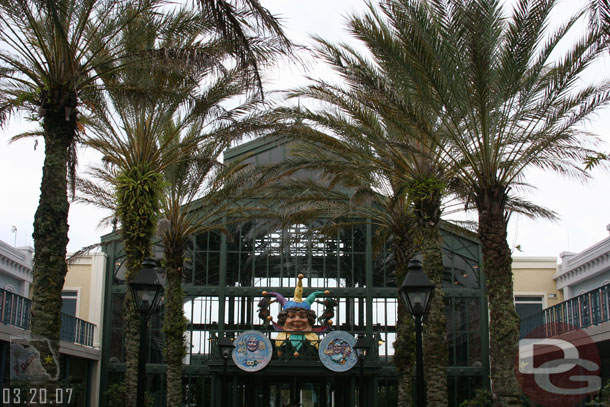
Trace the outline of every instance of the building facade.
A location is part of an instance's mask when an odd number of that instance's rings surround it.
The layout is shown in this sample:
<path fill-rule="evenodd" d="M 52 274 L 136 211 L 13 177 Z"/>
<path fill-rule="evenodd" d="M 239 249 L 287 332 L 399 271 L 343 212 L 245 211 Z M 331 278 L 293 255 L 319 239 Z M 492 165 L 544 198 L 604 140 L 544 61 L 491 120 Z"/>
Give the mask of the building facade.
<path fill-rule="evenodd" d="M 87 320 L 96 314 L 99 321 L 103 285 L 92 286 L 94 272 L 101 277 L 105 265 L 103 252 L 89 257 L 97 259 L 89 262 L 85 259 L 76 260 L 84 269 L 77 271 L 70 264 L 66 280 L 70 285 L 69 293 L 74 292 L 78 294 L 64 298 L 64 310 L 75 312 L 62 312 L 61 319 L 59 358 L 62 386 L 72 389 L 70 395 L 73 406 L 98 406 L 100 365 L 99 361 L 100 357 L 99 344 L 94 344 L 94 337 L 99 337 L 98 327 Z M 33 249 L 29 247 L 14 248 L 0 240 L 0 323 L 0 382 L 4 389 L 8 389 L 11 385 L 16 366 L 11 350 L 11 343 L 22 343 L 23 338 L 29 338 L 29 323 L 30 319 Z M 89 302 L 96 294 L 88 294 L 97 292 L 97 313 L 95 306 L 91 307 Z M 89 282 L 83 279 L 82 275 L 87 273 Z M 75 300 L 74 308 L 70 300 Z"/>
<path fill-rule="evenodd" d="M 189 323 L 186 340 L 188 346 L 183 368 L 184 406 L 279 407 L 297 402 L 306 407 L 354 406 L 395 406 L 397 398 L 397 373 L 392 362 L 396 337 L 397 289 L 391 257 L 385 249 L 373 251 L 375 227 L 362 218 L 332 236 L 309 232 L 314 225 L 296 224 L 286 228 L 273 228 L 264 219 L 237 223 L 229 222 L 228 233 L 209 232 L 193 237 L 189 243 L 183 272 L 184 310 Z M 234 338 L 246 331 L 257 331 L 274 341 L 278 335 L 259 314 L 263 291 L 273 291 L 287 298 L 292 297 L 298 274 L 303 274 L 304 297 L 315 291 L 329 290 L 335 304 L 332 328 L 366 339 L 371 349 L 360 366 L 345 372 L 334 372 L 323 366 L 317 352 L 283 353 L 274 351 L 270 364 L 256 373 L 241 370 L 230 360 L 223 360 L 216 345 L 222 337 Z M 442 228 L 445 271 L 443 283 L 447 308 L 449 351 L 448 379 L 451 406 L 472 396 L 477 388 L 487 387 L 489 374 L 487 308 L 480 246 L 474 234 L 445 223 Z M 118 233 L 102 237 L 103 250 L 108 256 L 105 279 L 104 334 L 102 350 L 102 371 L 109 373 L 102 378 L 100 397 L 104 407 L 111 401 L 107 389 L 122 381 L 125 365 L 122 307 L 127 290 L 124 274 L 124 257 Z M 165 390 L 164 338 L 162 332 L 163 308 L 163 304 L 152 318 L 149 326 L 147 361 L 148 390 L 155 400 L 155 406 L 164 406 Z M 258 164 L 278 161 L 286 157 L 286 145 L 256 140 L 228 151 L 224 160 L 247 156 L 249 161 Z M 311 306 L 319 318 L 324 311 L 324 304 L 316 302 Z M 268 309 L 274 318 L 279 312 L 279 305 L 275 303 Z M 161 257 L 162 248 L 155 246 L 155 257 Z M 249 200 L 245 205 L 260 204 Z"/>
<path fill-rule="evenodd" d="M 603 385 L 610 381 L 610 236 L 577 253 L 571 252 L 564 252 L 560 254 L 561 261 L 552 277 L 562 300 L 556 304 L 549 303 L 544 305 L 544 309 L 521 319 L 521 336 L 524 337 L 534 332 L 538 335 L 542 332 L 544 336 L 562 339 L 564 334 L 568 338 L 570 333 L 577 330 L 581 330 L 596 344 L 601 364 L 600 373 Z M 538 282 L 535 290 L 545 291 L 540 287 L 548 287 L 548 281 Z M 610 224 L 605 228 L 610 231 Z M 548 272 L 544 274 L 548 280 Z M 527 283 L 522 286 L 527 287 Z"/>
<path fill-rule="evenodd" d="M 563 291 L 563 295 L 566 300 L 577 296 L 610 283 L 610 236 L 578 253 L 566 251 L 560 253 L 561 263 L 557 272 L 554 277 L 558 289 Z M 610 225 L 606 225 L 606 230 L 610 231 Z"/>
<path fill-rule="evenodd" d="M 513 259 L 512 269 L 513 275 L 513 288 L 516 310 L 521 319 L 527 318 L 531 315 L 551 306 L 555 305 L 563 300 L 563 292 L 557 289 L 554 278 L 558 269 L 557 261 L 555 257 L 519 257 L 515 256 Z"/>

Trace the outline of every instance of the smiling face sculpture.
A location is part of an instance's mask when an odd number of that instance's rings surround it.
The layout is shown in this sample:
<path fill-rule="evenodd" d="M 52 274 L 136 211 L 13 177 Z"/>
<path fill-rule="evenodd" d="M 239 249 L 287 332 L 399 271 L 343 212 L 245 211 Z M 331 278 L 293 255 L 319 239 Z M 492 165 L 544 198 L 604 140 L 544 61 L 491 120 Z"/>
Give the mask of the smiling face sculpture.
<path fill-rule="evenodd" d="M 281 311 L 278 315 L 278 324 L 283 326 L 285 331 L 312 331 L 316 316 L 314 311 L 299 307 L 294 307 Z"/>

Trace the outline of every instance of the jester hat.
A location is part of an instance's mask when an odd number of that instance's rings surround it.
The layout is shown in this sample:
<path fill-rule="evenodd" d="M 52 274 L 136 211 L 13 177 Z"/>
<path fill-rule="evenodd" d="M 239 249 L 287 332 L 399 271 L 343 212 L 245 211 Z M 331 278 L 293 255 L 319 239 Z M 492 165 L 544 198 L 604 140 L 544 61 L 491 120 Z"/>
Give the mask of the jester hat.
<path fill-rule="evenodd" d="M 263 295 L 267 295 L 275 297 L 282 307 L 283 311 L 284 310 L 297 307 L 309 310 L 317 297 L 330 293 L 327 291 L 316 291 L 312 293 L 303 301 L 303 288 L 302 279 L 304 278 L 303 274 L 299 274 L 297 284 L 294 291 L 294 297 L 292 301 L 288 300 L 280 294 L 276 292 L 263 292 Z"/>

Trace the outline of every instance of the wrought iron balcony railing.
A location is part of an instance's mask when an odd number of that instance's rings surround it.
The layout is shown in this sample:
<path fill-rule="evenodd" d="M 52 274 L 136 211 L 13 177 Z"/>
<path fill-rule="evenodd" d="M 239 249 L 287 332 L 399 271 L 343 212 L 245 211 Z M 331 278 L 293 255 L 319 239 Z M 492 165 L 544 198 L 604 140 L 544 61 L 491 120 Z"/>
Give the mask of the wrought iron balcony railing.
<path fill-rule="evenodd" d="M 610 320 L 610 284 L 603 286 L 590 291 L 543 310 L 522 320 L 520 324 L 520 333 L 521 339 L 536 329 L 543 330 L 539 333 L 546 337 L 552 337 L 572 330 L 588 328 L 606 322 Z M 539 336 L 538 332 L 535 336 Z"/>
<path fill-rule="evenodd" d="M 13 326 L 26 330 L 29 330 L 30 316 L 31 300 L 20 295 L 1 289 L 0 290 L 0 322 L 6 325 Z M 91 323 L 64 313 L 61 313 L 61 320 L 60 339 L 72 343 L 88 346 L 93 346 L 93 336 L 95 325 Z"/>
<path fill-rule="evenodd" d="M 331 331 L 324 333 L 317 333 L 318 339 L 314 341 L 306 338 L 298 339 L 302 344 L 297 353 L 294 348 L 295 340 L 286 340 L 282 346 L 277 340 L 278 332 L 266 330 L 261 330 L 261 333 L 268 337 L 272 344 L 273 350 L 271 363 L 282 362 L 288 363 L 301 362 L 305 363 L 310 362 L 319 363 L 318 347 L 324 336 Z M 190 364 L 206 364 L 212 362 L 222 362 L 222 357 L 217 346 L 217 339 L 224 336 L 231 338 L 237 337 L 242 331 L 228 330 L 223 332 L 219 331 L 212 331 L 208 332 L 207 344 L 198 349 L 198 352 L 191 353 L 190 358 Z M 379 362 L 378 340 L 377 335 L 373 335 L 369 340 L 369 349 L 366 360 L 367 364 Z M 356 337 L 360 334 L 365 333 L 353 332 L 349 332 Z M 293 342 L 289 346 L 288 342 Z"/>
<path fill-rule="evenodd" d="M 5 290 L 0 288 L 0 321 L 6 325 L 11 325 L 26 330 L 29 328 L 29 321 L 31 301 L 27 298 Z"/>

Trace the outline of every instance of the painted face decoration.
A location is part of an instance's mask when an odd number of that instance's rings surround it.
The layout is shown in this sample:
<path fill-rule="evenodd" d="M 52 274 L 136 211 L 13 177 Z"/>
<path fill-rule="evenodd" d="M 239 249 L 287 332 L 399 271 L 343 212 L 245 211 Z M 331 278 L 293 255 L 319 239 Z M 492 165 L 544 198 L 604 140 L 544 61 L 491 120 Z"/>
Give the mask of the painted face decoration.
<path fill-rule="evenodd" d="M 286 319 L 284 323 L 284 329 L 287 331 L 311 331 L 312 329 L 308 319 L 308 315 L 306 310 L 293 309 L 295 310 L 287 310 Z"/>
<path fill-rule="evenodd" d="M 335 342 L 332 349 L 334 354 L 337 354 L 342 353 L 342 343 L 338 342 Z"/>
<path fill-rule="evenodd" d="M 258 348 L 259 344 L 259 341 L 255 338 L 252 337 L 247 340 L 247 350 L 251 352 L 255 352 Z"/>

